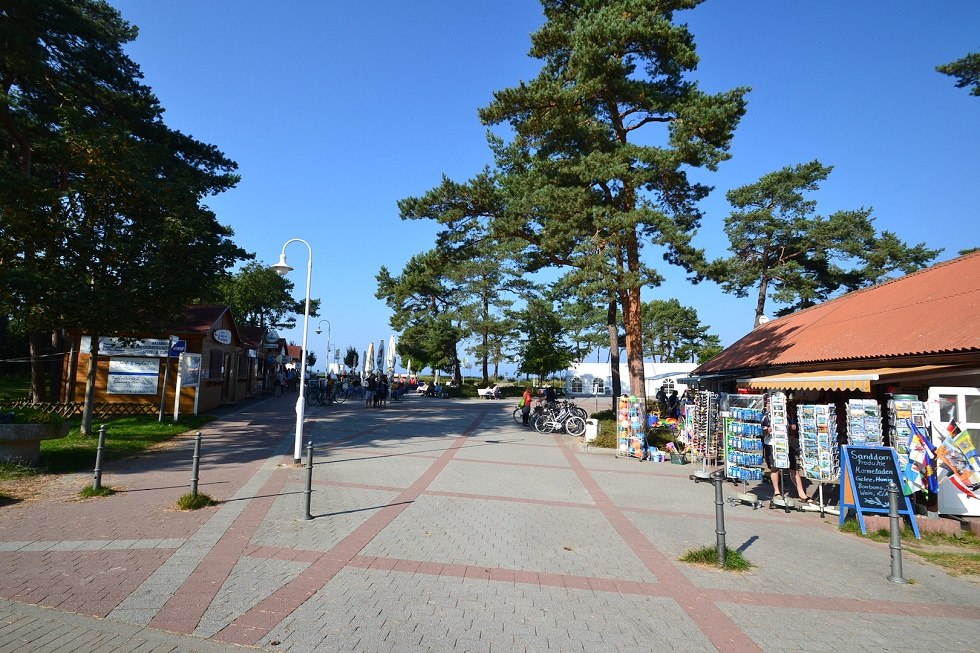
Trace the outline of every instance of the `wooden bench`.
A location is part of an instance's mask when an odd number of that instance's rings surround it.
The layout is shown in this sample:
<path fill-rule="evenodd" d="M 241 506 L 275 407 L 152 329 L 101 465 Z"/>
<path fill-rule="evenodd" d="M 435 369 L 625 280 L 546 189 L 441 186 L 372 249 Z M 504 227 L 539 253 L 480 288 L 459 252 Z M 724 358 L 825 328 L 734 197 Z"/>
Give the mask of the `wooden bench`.
<path fill-rule="evenodd" d="M 487 399 L 494 399 L 498 398 L 498 391 L 492 389 L 486 388 L 481 389 L 477 389 L 478 395 L 480 398 Z"/>

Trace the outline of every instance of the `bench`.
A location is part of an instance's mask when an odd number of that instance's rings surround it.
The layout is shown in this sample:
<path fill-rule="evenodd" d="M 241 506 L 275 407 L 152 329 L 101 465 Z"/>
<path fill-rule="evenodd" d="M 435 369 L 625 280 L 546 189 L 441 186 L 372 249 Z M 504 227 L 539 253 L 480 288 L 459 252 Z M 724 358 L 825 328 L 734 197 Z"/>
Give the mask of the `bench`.
<path fill-rule="evenodd" d="M 487 399 L 496 399 L 497 395 L 495 390 L 487 388 L 483 389 L 477 389 L 478 395 L 480 398 Z"/>

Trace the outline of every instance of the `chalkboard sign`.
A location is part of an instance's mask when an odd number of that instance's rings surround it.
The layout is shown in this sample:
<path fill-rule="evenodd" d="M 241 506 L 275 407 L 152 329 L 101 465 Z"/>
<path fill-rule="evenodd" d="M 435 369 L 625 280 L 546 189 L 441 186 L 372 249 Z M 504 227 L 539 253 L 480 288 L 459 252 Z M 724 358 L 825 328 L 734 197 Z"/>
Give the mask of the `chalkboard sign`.
<path fill-rule="evenodd" d="M 840 524 L 844 523 L 848 508 L 855 508 L 862 531 L 867 533 L 863 518 L 863 513 L 889 513 L 889 483 L 895 483 L 900 492 L 905 486 L 899 468 L 898 459 L 895 450 L 890 447 L 862 446 L 843 446 L 842 451 L 841 480 L 842 494 L 840 516 Z M 916 537 L 920 536 L 909 498 L 900 493 L 898 513 L 909 517 Z"/>

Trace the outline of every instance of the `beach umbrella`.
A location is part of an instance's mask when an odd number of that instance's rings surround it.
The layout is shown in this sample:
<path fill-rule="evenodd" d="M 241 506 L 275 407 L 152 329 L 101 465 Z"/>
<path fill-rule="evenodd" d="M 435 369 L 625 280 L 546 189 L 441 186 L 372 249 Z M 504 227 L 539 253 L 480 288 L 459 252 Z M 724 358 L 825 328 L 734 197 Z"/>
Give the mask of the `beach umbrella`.
<path fill-rule="evenodd" d="M 412 363 L 411 359 L 408 359 L 407 366 L 407 374 L 410 378 L 412 374 Z"/>
<path fill-rule="evenodd" d="M 394 372 L 396 360 L 396 351 L 395 353 L 396 345 L 394 335 L 391 335 L 389 339 L 387 358 L 387 368 L 390 374 Z"/>
<path fill-rule="evenodd" d="M 376 370 L 383 370 L 384 360 L 384 342 L 382 339 L 379 344 L 376 362 Z"/>
<path fill-rule="evenodd" d="M 375 347 L 373 341 L 369 345 L 366 353 L 365 360 L 364 376 L 365 378 L 372 369 Z"/>
<path fill-rule="evenodd" d="M 439 369 L 435 369 L 434 374 L 434 382 L 437 386 L 439 383 L 440 375 L 440 371 Z"/>

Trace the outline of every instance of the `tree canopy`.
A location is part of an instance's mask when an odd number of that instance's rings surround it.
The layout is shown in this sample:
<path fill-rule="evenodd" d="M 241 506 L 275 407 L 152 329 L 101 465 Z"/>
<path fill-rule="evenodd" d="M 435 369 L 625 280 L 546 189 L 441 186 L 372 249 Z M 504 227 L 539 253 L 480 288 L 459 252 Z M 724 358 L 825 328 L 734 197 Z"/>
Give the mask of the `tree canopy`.
<path fill-rule="evenodd" d="M 694 271 L 703 257 L 691 242 L 701 217 L 697 204 L 711 189 L 688 179 L 689 169 L 714 169 L 727 158 L 733 131 L 745 111 L 744 88 L 710 95 L 686 78 L 698 64 L 692 35 L 685 25 L 674 22 L 675 12 L 696 7 L 698 0 L 606 0 L 542 0 L 546 22 L 532 37 L 531 55 L 543 62 L 537 78 L 495 93 L 493 102 L 479 113 L 490 128 L 506 127 L 489 137 L 496 164 L 463 184 L 447 180 L 421 197 L 402 200 L 399 205 L 403 219 L 434 218 L 444 226 L 439 239 L 448 244 L 492 239 L 504 243 L 520 243 L 522 264 L 530 271 L 547 266 L 573 267 L 585 279 L 610 293 L 620 305 L 632 388 L 643 390 L 641 287 L 658 285 L 663 277 L 642 253 L 651 245 L 669 262 Z"/>
<path fill-rule="evenodd" d="M 202 200 L 236 185 L 235 164 L 214 147 L 168 127 L 162 120 L 163 109 L 149 87 L 143 84 L 140 69 L 122 50 L 138 33 L 106 2 L 98 0 L 8 0 L 0 12 L 0 246 L 0 260 L 5 282 L 0 289 L 0 310 L 18 316 L 19 323 L 35 336 L 71 326 L 99 333 L 144 330 L 177 319 L 185 306 L 209 292 L 222 273 L 248 255 L 231 241 L 232 230 L 220 224 Z"/>
<path fill-rule="evenodd" d="M 955 86 L 958 88 L 971 88 L 970 94 L 974 96 L 980 96 L 980 53 L 971 53 L 956 61 L 943 65 L 937 66 L 936 70 L 941 73 L 951 76 L 957 79 Z"/>
<path fill-rule="evenodd" d="M 293 329 L 296 325 L 296 315 L 305 313 L 305 296 L 298 300 L 290 295 L 295 285 L 285 277 L 280 275 L 270 267 L 251 261 L 234 275 L 223 277 L 218 284 L 217 294 L 221 302 L 230 306 L 235 317 L 244 324 L 250 326 L 267 326 L 279 329 Z M 310 298 L 310 317 L 317 317 L 319 313 L 320 299 Z"/>
<path fill-rule="evenodd" d="M 803 194 L 816 191 L 833 169 L 816 160 L 763 175 L 758 182 L 728 191 L 727 200 L 736 209 L 725 219 L 725 231 L 729 238 L 731 256 L 712 262 L 708 274 L 719 281 L 725 291 L 744 298 L 752 288 L 756 289 L 755 325 L 759 324 L 769 298 L 786 305 L 779 313 L 783 314 L 818 303 L 835 295 L 879 282 L 895 271 L 910 272 L 923 267 L 940 253 L 923 245 L 907 246 L 893 232 L 876 232 L 871 209 L 842 210 L 825 217 L 816 214 L 816 202 Z"/>

